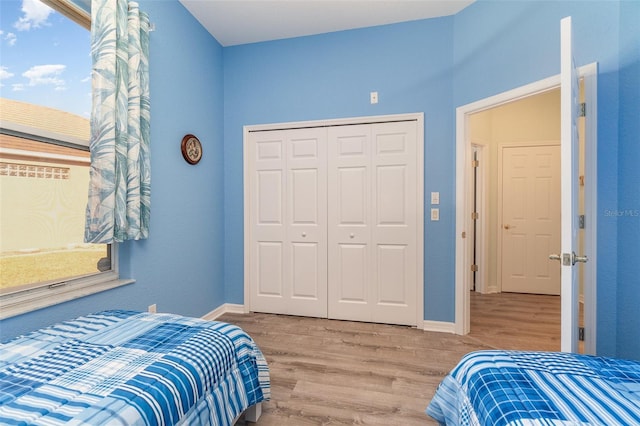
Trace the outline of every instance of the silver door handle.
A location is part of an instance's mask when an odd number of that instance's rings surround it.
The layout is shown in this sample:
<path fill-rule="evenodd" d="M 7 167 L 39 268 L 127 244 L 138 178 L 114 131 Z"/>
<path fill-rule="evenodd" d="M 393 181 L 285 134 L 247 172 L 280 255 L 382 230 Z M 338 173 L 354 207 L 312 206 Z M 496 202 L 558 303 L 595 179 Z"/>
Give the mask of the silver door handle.
<path fill-rule="evenodd" d="M 574 265 L 579 262 L 582 263 L 588 263 L 588 256 L 577 256 L 573 251 L 571 255 L 565 253 L 562 256 L 558 254 L 550 254 L 549 257 L 550 260 L 555 260 L 562 261 L 563 265 L 570 266 Z"/>
<path fill-rule="evenodd" d="M 575 266 L 575 263 L 579 262 L 582 263 L 586 263 L 588 262 L 588 258 L 586 255 L 582 256 L 579 256 L 574 253 L 576 252 L 573 252 L 572 255 L 572 262 Z"/>

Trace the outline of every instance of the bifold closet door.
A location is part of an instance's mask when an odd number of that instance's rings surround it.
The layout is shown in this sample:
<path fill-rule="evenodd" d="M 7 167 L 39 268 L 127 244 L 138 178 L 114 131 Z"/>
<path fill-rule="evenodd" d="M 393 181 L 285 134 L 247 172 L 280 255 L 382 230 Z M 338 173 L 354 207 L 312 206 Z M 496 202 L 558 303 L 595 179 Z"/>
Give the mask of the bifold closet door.
<path fill-rule="evenodd" d="M 417 324 L 416 282 L 417 250 L 416 162 L 422 160 L 416 158 L 416 121 L 329 127 L 328 132 L 328 312 L 329 318 L 413 325 Z"/>
<path fill-rule="evenodd" d="M 327 187 L 326 164 L 326 128 L 251 132 L 249 146 L 251 242 L 250 266 L 251 311 L 322 317 L 327 317 L 327 235 L 326 212 Z"/>

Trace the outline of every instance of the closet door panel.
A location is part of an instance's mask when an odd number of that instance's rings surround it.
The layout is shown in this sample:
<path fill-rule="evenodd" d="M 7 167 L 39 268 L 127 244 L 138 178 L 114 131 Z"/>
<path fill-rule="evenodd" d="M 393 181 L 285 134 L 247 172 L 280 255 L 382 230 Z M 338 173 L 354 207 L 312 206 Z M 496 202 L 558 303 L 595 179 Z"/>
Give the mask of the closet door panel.
<path fill-rule="evenodd" d="M 338 300 L 345 303 L 351 303 L 366 304 L 368 299 L 367 279 L 368 275 L 366 268 L 368 261 L 368 254 L 365 245 L 357 244 L 344 244 L 339 246 L 339 260 L 338 269 L 336 273 L 341 284 L 338 288 Z"/>
<path fill-rule="evenodd" d="M 287 130 L 286 140 L 286 164 L 287 176 L 285 190 L 286 220 L 286 239 L 288 263 L 289 302 L 286 314 L 320 317 L 327 317 L 327 248 L 326 203 L 327 192 L 326 179 L 326 130 L 321 128 Z"/>
<path fill-rule="evenodd" d="M 376 168 L 376 188 L 378 192 L 378 196 L 376 199 L 376 217 L 378 226 L 395 227 L 405 226 L 407 223 L 407 189 L 407 165 L 383 165 Z"/>
<path fill-rule="evenodd" d="M 318 204 L 318 186 L 319 182 L 317 169 L 296 169 L 291 171 L 291 182 L 292 192 L 290 201 L 291 203 L 291 224 L 304 225 L 318 225 L 320 211 Z"/>
<path fill-rule="evenodd" d="M 367 226 L 367 206 L 366 202 L 367 180 L 367 167 L 341 167 L 334 172 L 337 174 L 336 181 L 336 194 L 332 194 L 335 198 L 337 213 L 336 222 L 343 230 L 350 226 L 363 227 Z"/>
<path fill-rule="evenodd" d="M 284 275 L 282 270 L 283 260 L 283 245 L 279 242 L 257 242 L 257 267 L 258 271 L 257 276 L 257 294 L 262 297 L 275 298 L 280 298 L 284 297 L 283 280 Z"/>
<path fill-rule="evenodd" d="M 417 207 L 416 198 L 416 129 L 414 122 L 372 124 L 372 168 L 376 171 L 372 191 L 374 219 L 371 229 L 373 245 L 373 261 L 376 266 L 376 272 L 372 277 L 372 291 L 374 295 L 371 302 L 372 315 L 376 321 L 412 325 L 416 325 L 416 267 L 418 263 L 416 257 Z"/>
<path fill-rule="evenodd" d="M 407 277 L 406 278 L 407 255 L 408 249 L 406 245 L 377 244 L 377 277 L 379 284 L 376 296 L 376 303 L 380 305 L 401 306 L 405 306 L 407 297 L 406 292 L 405 294 Z"/>
<path fill-rule="evenodd" d="M 329 318 L 371 321 L 369 305 L 371 296 L 370 288 L 371 274 L 370 230 L 371 216 L 371 125 L 355 125 L 354 126 L 332 127 L 328 129 L 328 189 L 329 193 L 328 206 L 329 249 L 328 268 L 329 273 L 328 300 Z"/>
<path fill-rule="evenodd" d="M 290 263 L 292 276 L 292 299 L 317 299 L 319 295 L 322 291 L 319 287 L 319 282 L 320 268 L 325 265 L 318 265 L 318 244 L 314 243 L 293 243 L 292 246 Z"/>
<path fill-rule="evenodd" d="M 285 134 L 281 132 L 251 134 L 249 159 L 251 168 L 250 181 L 251 201 L 250 206 L 251 234 L 250 263 L 251 309 L 255 311 L 275 313 L 284 312 L 287 306 L 286 255 L 285 199 L 284 194 L 286 173 L 285 162 L 285 153 L 286 145 Z"/>

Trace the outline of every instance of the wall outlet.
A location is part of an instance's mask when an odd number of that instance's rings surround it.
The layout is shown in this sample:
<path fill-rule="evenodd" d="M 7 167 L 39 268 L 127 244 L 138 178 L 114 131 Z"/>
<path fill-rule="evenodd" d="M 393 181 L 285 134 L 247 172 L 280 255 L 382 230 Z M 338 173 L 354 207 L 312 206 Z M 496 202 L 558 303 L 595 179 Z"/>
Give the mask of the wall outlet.
<path fill-rule="evenodd" d="M 439 209 L 437 208 L 432 208 L 431 211 L 431 220 L 434 221 L 439 221 Z"/>
<path fill-rule="evenodd" d="M 372 92 L 370 92 L 370 103 L 373 104 L 377 104 L 378 102 L 378 92 L 376 91 Z"/>
<path fill-rule="evenodd" d="M 157 311 L 157 305 L 155 304 L 153 304 L 148 306 L 148 312 L 151 313 L 156 313 Z"/>

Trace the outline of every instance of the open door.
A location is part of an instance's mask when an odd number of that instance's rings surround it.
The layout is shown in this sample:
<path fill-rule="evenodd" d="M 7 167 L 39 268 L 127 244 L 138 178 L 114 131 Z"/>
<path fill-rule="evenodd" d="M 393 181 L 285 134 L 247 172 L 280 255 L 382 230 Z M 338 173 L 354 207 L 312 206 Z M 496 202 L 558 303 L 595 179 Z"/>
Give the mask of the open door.
<path fill-rule="evenodd" d="M 585 140 L 585 243 L 584 253 L 588 254 L 590 262 L 582 265 L 585 272 L 584 305 L 584 353 L 596 354 L 597 332 L 596 328 L 597 260 L 597 224 L 598 220 L 597 195 L 597 87 L 598 63 L 594 62 L 580 67 L 576 75 L 571 52 L 571 19 L 561 23 L 563 43 L 562 54 L 562 79 L 558 74 L 541 80 L 461 106 L 456 109 L 456 219 L 455 322 L 453 332 L 463 335 L 470 331 L 470 301 L 471 275 L 469 266 L 472 258 L 470 231 L 472 227 L 471 218 L 473 212 L 471 194 L 472 180 L 468 165 L 472 158 L 469 119 L 471 115 L 500 105 L 562 86 L 561 93 L 562 103 L 561 158 L 561 206 L 562 212 L 561 253 L 567 253 L 568 265 L 587 259 L 573 254 L 576 249 L 580 252 L 576 241 L 578 224 L 577 198 L 579 181 L 577 163 L 577 138 L 573 138 L 576 128 L 578 76 L 584 82 Z M 561 310 L 561 349 L 565 351 L 576 351 L 578 347 L 578 294 L 577 271 L 571 266 L 561 266 Z M 552 257 L 562 261 L 562 254 L 557 254 Z"/>
<path fill-rule="evenodd" d="M 578 352 L 578 312 L 579 308 L 578 299 L 578 269 L 574 267 L 577 262 L 587 262 L 587 257 L 576 255 L 575 250 L 578 250 L 578 187 L 579 183 L 578 160 L 579 147 L 577 129 L 579 85 L 578 76 L 573 57 L 572 34 L 572 25 L 571 16 L 561 20 L 561 160 L 561 254 L 550 255 L 550 259 L 558 260 L 562 263 L 561 272 L 561 350 L 567 352 Z"/>

